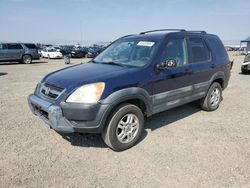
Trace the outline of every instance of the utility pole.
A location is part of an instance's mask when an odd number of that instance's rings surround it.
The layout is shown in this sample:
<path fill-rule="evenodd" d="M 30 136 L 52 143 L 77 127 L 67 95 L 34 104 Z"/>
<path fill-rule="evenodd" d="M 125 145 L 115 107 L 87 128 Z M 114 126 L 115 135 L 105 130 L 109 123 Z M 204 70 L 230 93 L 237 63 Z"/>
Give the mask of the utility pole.
<path fill-rule="evenodd" d="M 80 20 L 80 45 L 82 48 L 83 44 L 83 38 L 82 25 L 82 20 Z M 84 57 L 81 57 L 81 65 L 83 63 L 82 58 Z"/>

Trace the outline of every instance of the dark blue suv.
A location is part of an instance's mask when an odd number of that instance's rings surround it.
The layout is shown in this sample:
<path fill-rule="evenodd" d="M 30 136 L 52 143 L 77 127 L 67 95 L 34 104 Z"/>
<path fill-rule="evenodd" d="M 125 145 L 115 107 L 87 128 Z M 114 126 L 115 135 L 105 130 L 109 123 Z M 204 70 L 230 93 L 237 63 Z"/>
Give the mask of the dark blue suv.
<path fill-rule="evenodd" d="M 100 54 L 94 59 L 88 63 L 65 68 L 51 73 L 44 77 L 38 84 L 34 93 L 28 97 L 28 102 L 33 113 L 43 119 L 50 127 L 59 132 L 76 132 L 101 133 L 104 141 L 108 146 L 114 150 L 119 151 L 127 149 L 133 146 L 138 140 L 143 129 L 144 122 L 144 118 L 152 115 L 196 100 L 200 100 L 201 108 L 207 111 L 212 111 L 217 109 L 222 99 L 222 90 L 227 87 L 230 76 L 230 71 L 232 64 L 229 60 L 227 53 L 221 41 L 216 35 L 208 34 L 203 31 L 192 31 L 165 29 L 145 32 L 139 34 L 126 36 L 117 40 L 110 45 Z"/>

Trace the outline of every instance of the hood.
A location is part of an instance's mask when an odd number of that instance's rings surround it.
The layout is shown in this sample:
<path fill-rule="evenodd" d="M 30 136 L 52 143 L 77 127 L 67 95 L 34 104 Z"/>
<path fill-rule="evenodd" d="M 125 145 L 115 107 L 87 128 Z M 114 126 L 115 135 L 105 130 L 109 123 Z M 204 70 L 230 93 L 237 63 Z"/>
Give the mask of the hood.
<path fill-rule="evenodd" d="M 127 67 L 123 67 L 115 65 L 100 64 L 90 63 L 85 63 L 87 64 L 82 64 L 62 69 L 51 73 L 46 76 L 42 81 L 42 82 L 46 82 L 63 88 L 69 89 L 81 86 L 81 85 L 91 83 L 104 81 L 105 82 L 109 78 L 118 76 L 133 70 L 136 68 Z"/>

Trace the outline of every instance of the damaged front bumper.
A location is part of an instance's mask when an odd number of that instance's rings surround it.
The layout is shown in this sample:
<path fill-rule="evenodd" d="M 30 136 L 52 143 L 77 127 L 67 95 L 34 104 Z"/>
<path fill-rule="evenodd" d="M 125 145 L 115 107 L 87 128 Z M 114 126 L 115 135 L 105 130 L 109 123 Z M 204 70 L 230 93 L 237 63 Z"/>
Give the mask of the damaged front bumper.
<path fill-rule="evenodd" d="M 58 132 L 67 133 L 77 132 L 92 133 L 101 133 L 107 116 L 108 109 L 108 105 L 103 105 L 99 104 L 93 105 L 85 105 L 81 104 L 77 105 L 66 104 L 65 102 L 62 102 L 61 105 L 56 105 L 33 94 L 28 96 L 28 100 L 29 106 L 33 114 L 37 115 L 39 117 L 47 124 L 53 129 Z"/>

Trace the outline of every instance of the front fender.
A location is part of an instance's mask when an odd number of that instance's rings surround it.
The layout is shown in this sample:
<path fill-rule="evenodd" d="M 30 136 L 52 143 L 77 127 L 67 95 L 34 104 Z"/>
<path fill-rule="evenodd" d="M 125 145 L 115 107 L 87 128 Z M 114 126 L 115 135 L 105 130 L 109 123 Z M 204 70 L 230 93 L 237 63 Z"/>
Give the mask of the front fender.
<path fill-rule="evenodd" d="M 111 107 L 112 108 L 119 104 L 128 100 L 138 99 L 145 103 L 146 109 L 146 113 L 148 116 L 152 115 L 152 99 L 148 92 L 145 89 L 136 87 L 130 87 L 132 88 L 127 88 L 119 90 L 111 94 L 107 97 L 99 102 L 103 103 L 101 104 L 109 104 Z"/>

